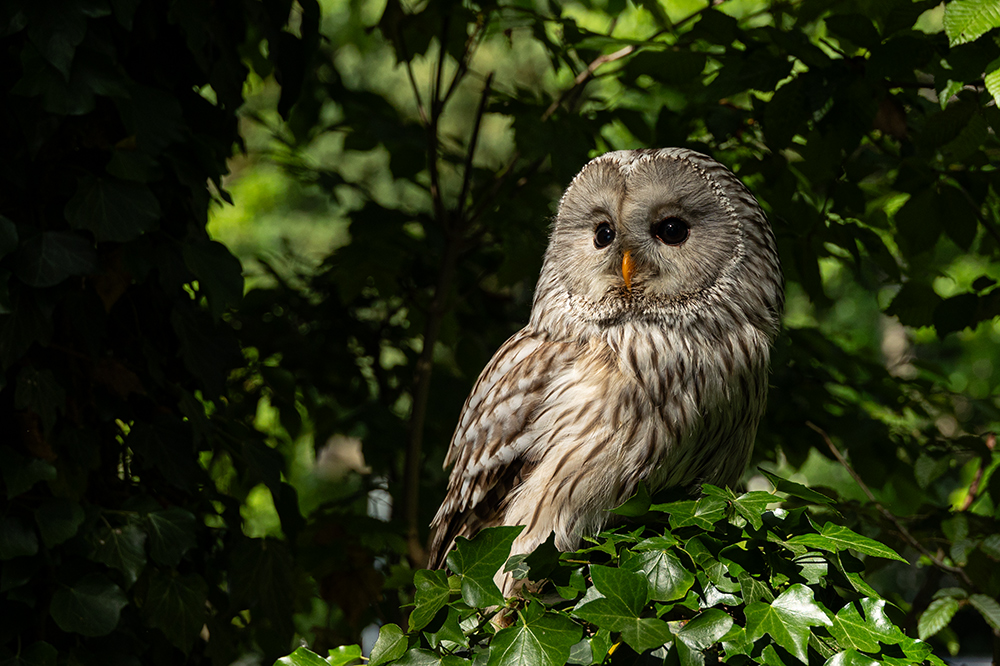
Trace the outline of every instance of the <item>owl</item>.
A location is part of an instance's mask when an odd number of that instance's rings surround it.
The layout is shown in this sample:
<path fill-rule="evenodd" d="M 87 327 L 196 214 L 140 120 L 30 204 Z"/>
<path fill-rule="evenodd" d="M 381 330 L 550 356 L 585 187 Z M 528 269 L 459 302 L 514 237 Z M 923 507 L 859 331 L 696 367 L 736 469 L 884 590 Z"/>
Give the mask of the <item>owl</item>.
<path fill-rule="evenodd" d="M 483 527 L 524 524 L 511 553 L 528 553 L 554 533 L 557 549 L 577 549 L 581 535 L 597 533 L 612 516 L 607 511 L 632 496 L 641 480 L 651 491 L 674 486 L 696 489 L 701 483 L 736 484 L 748 464 L 759 419 L 765 407 L 770 347 L 778 332 L 784 297 L 782 273 L 772 231 L 756 199 L 728 169 L 709 157 L 685 148 L 610 152 L 587 163 L 570 184 L 560 202 L 536 289 L 529 324 L 504 343 L 483 371 L 465 404 L 444 464 L 452 468 L 447 494 L 430 527 L 429 566 L 440 569 L 457 536 L 471 537 Z M 498 573 L 497 580 L 506 596 L 513 592 L 513 579 Z"/>

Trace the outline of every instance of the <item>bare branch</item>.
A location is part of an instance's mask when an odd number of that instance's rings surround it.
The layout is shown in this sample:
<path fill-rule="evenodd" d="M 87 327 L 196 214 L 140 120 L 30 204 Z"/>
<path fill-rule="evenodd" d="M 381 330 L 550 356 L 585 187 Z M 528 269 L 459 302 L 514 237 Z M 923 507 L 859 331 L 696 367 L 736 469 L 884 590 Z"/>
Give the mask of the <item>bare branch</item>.
<path fill-rule="evenodd" d="M 932 562 L 935 567 L 959 577 L 963 582 L 971 588 L 975 587 L 963 568 L 947 564 L 940 555 L 932 553 L 914 537 L 896 516 L 882 505 L 853 468 L 849 464 L 826 432 L 808 420 L 805 424 L 821 436 L 836 459 L 848 472 L 882 516 L 892 523 L 898 532 L 906 542 Z"/>
<path fill-rule="evenodd" d="M 575 78 L 572 86 L 566 90 L 555 100 L 542 115 L 542 121 L 548 120 L 558 109 L 561 104 L 572 94 L 586 83 L 602 65 L 618 60 L 627 56 L 636 50 L 635 45 L 629 45 L 613 53 L 602 55 L 594 60 Z"/>
<path fill-rule="evenodd" d="M 462 218 L 471 181 L 474 154 L 477 144 L 482 119 L 484 114 L 491 89 L 493 75 L 492 71 L 486 79 L 473 127 L 463 171 L 463 183 L 457 204 L 456 219 L 459 225 L 463 225 Z"/>
<path fill-rule="evenodd" d="M 984 471 L 988 464 L 984 459 L 981 463 L 975 474 L 973 481 L 970 485 L 968 493 L 958 511 L 965 511 L 969 509 L 974 502 L 978 494 Z M 996 446 L 996 434 L 991 432 L 986 434 L 985 439 L 985 443 L 988 450 L 992 452 Z"/>

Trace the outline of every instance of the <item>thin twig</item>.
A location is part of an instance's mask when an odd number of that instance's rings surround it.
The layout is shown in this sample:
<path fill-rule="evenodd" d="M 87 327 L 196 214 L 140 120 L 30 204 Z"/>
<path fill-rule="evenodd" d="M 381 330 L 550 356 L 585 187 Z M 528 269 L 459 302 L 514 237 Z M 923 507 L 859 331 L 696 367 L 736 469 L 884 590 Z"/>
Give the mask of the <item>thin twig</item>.
<path fill-rule="evenodd" d="M 805 424 L 821 436 L 836 459 L 848 472 L 879 512 L 889 521 L 893 524 L 905 541 L 926 557 L 938 568 L 958 576 L 970 588 L 974 586 L 964 569 L 945 563 L 941 557 L 932 553 L 915 538 L 893 513 L 884 507 L 875 497 L 869 488 L 846 460 L 825 431 L 808 420 Z"/>
<path fill-rule="evenodd" d="M 491 88 L 493 73 L 491 72 L 486 79 L 473 127 L 467 152 L 463 172 L 463 180 L 460 195 L 457 203 L 456 220 L 462 220 L 471 181 L 474 154 L 477 144 L 481 123 L 487 104 Z"/>
<path fill-rule="evenodd" d="M 546 121 L 556 112 L 561 104 L 574 92 L 591 78 L 599 67 L 603 65 L 623 58 L 634 52 L 636 47 L 633 45 L 629 45 L 613 53 L 599 56 L 588 65 L 586 69 L 581 72 L 575 77 L 573 85 L 562 93 L 548 108 L 542 115 L 542 120 Z"/>
<path fill-rule="evenodd" d="M 981 461 L 980 465 L 976 472 L 967 494 L 959 510 L 964 511 L 968 510 L 974 502 L 978 494 L 985 468 L 987 465 L 987 461 Z M 995 433 L 991 432 L 986 434 L 985 439 L 985 443 L 988 450 L 992 452 L 996 446 L 996 437 Z"/>

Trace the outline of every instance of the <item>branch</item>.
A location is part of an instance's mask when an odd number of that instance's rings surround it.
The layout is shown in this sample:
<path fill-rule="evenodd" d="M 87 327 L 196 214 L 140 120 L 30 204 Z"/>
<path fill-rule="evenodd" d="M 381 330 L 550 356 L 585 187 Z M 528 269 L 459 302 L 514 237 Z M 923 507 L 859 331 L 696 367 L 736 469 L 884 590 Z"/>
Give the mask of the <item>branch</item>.
<path fill-rule="evenodd" d="M 945 563 L 938 554 L 933 554 L 914 537 L 895 515 L 878 502 L 871 491 L 853 468 L 849 464 L 826 432 L 808 420 L 805 424 L 821 436 L 836 459 L 848 472 L 876 508 L 886 519 L 892 523 L 906 542 L 931 561 L 937 568 L 957 576 L 970 588 L 975 588 L 964 569 Z"/>
<path fill-rule="evenodd" d="M 548 108 L 542 115 L 542 120 L 546 121 L 556 112 L 561 104 L 572 94 L 592 77 L 598 68 L 605 64 L 618 60 L 634 52 L 636 47 L 633 45 L 629 45 L 613 53 L 602 55 L 597 58 L 590 63 L 587 68 L 577 75 L 572 86 L 563 92 Z"/>
<path fill-rule="evenodd" d="M 474 123 L 466 156 L 463 172 L 463 179 L 461 191 L 457 203 L 456 218 L 461 226 L 465 204 L 471 182 L 471 177 L 473 166 L 473 159 L 478 139 L 482 119 L 485 112 L 493 78 L 492 71 L 486 79 Z"/>

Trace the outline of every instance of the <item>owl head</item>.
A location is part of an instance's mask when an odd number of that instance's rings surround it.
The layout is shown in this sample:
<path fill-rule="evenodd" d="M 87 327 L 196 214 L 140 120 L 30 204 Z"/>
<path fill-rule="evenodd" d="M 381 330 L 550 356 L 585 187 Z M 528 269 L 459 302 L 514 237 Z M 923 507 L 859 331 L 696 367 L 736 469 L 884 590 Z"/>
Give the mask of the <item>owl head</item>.
<path fill-rule="evenodd" d="M 533 325 L 557 335 L 579 335 L 587 331 L 640 319 L 664 326 L 711 316 L 720 308 L 730 317 L 746 318 L 770 333 L 776 332 L 783 300 L 783 283 L 773 235 L 758 202 L 728 169 L 705 155 L 681 148 L 611 152 L 588 162 L 570 184 L 561 200 L 544 260 L 532 314 Z"/>

